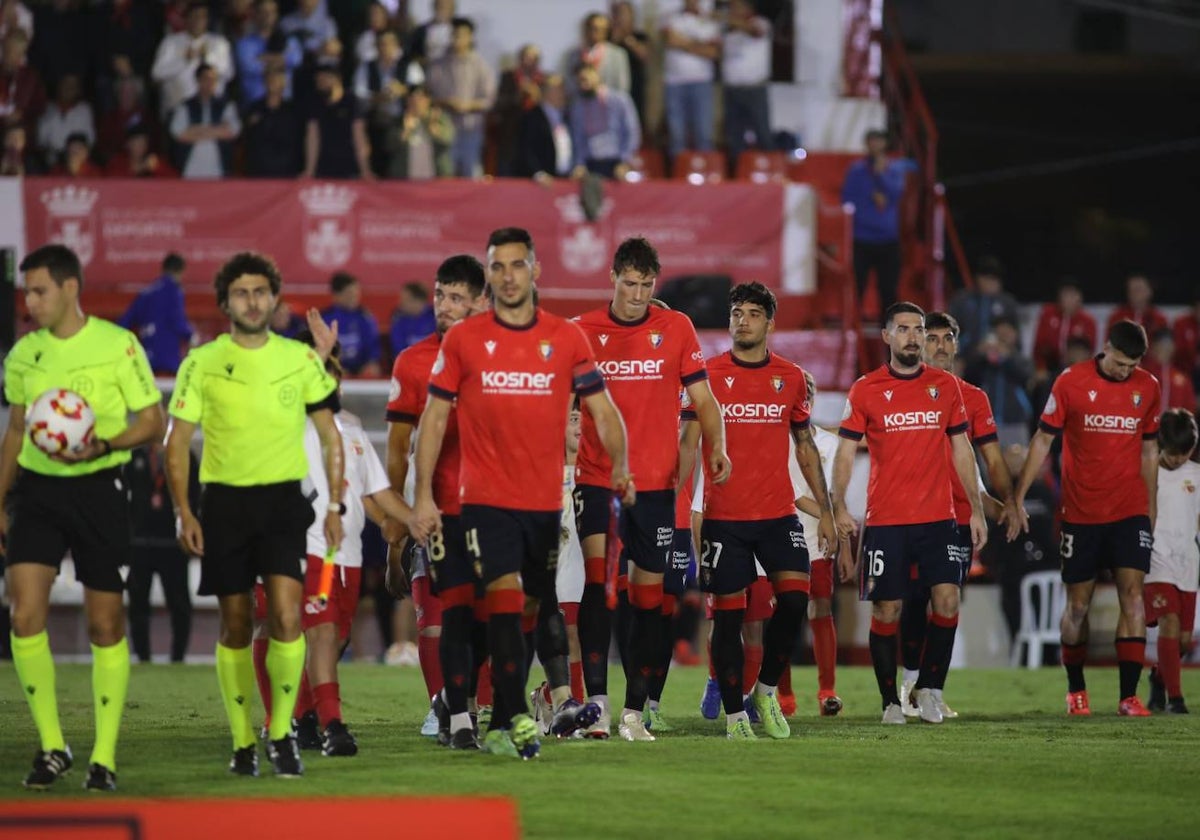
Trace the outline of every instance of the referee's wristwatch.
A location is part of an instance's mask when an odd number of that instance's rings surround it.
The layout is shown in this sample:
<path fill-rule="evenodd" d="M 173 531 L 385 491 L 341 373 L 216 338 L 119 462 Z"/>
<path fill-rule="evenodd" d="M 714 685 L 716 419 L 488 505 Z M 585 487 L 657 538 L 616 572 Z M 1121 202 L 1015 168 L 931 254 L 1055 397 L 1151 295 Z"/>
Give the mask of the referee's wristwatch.
<path fill-rule="evenodd" d="M 327 506 L 327 513 L 335 513 L 343 517 L 347 511 L 346 505 L 341 502 L 330 502 Z"/>

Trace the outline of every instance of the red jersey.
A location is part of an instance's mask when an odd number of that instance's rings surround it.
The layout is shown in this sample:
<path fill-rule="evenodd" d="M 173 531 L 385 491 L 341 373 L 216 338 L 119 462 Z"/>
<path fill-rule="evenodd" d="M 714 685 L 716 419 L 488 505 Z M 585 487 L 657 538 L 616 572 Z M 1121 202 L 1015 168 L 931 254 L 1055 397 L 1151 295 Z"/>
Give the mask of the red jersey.
<path fill-rule="evenodd" d="M 1198 356 L 1200 356 L 1200 319 L 1194 312 L 1181 316 L 1176 320 L 1173 329 L 1175 352 L 1174 363 L 1177 368 L 1186 374 L 1191 375 L 1196 371 Z"/>
<path fill-rule="evenodd" d="M 1155 306 L 1149 306 L 1140 312 L 1136 312 L 1127 304 L 1121 304 L 1111 313 L 1107 322 L 1107 327 L 1110 331 L 1112 326 L 1120 320 L 1129 320 L 1140 325 L 1144 328 L 1148 339 L 1152 340 L 1155 333 L 1163 328 L 1168 327 L 1167 319 Z"/>
<path fill-rule="evenodd" d="M 1097 336 L 1097 325 L 1095 319 L 1088 313 L 1081 309 L 1069 316 L 1065 316 L 1057 304 L 1052 303 L 1043 306 L 1036 329 L 1033 350 L 1033 357 L 1038 370 L 1058 370 L 1065 362 L 1067 341 L 1071 338 L 1085 338 L 1095 351 Z"/>
<path fill-rule="evenodd" d="M 1160 410 L 1166 410 L 1176 408 L 1181 408 L 1194 412 L 1196 407 L 1194 386 L 1190 377 L 1173 365 L 1163 365 L 1154 359 L 1144 358 L 1140 365 L 1158 380 L 1160 389 Z"/>
<path fill-rule="evenodd" d="M 1062 461 L 1062 519 L 1073 524 L 1102 524 L 1149 513 L 1147 489 L 1141 475 L 1142 441 L 1155 438 L 1159 428 L 1160 397 L 1158 381 L 1144 370 L 1137 367 L 1126 381 L 1113 380 L 1101 371 L 1098 358 L 1069 366 L 1055 381 L 1039 423 L 1042 430 L 1054 435 L 1063 434 Z"/>
<path fill-rule="evenodd" d="M 431 370 L 437 357 L 441 342 L 440 336 L 435 333 L 404 350 L 394 361 L 386 416 L 387 422 L 402 422 L 417 426 L 427 401 L 427 388 Z M 458 491 L 460 462 L 459 437 L 456 411 L 452 409 L 448 417 L 442 446 L 433 478 L 433 496 L 440 510 L 449 515 L 458 515 L 461 510 Z"/>
<path fill-rule="evenodd" d="M 960 379 L 959 384 L 962 393 L 968 424 L 968 432 L 972 445 L 977 448 L 987 443 L 997 440 L 997 429 L 989 399 L 983 390 L 972 384 Z M 971 509 L 969 499 L 956 470 L 953 466 L 952 446 L 948 437 L 946 443 L 946 453 L 951 465 L 950 473 L 956 522 L 961 525 L 969 524 L 971 515 Z"/>
<path fill-rule="evenodd" d="M 630 469 L 638 490 L 651 491 L 673 489 L 677 481 L 678 463 L 680 388 L 705 379 L 707 374 L 695 330 L 687 315 L 651 305 L 644 317 L 634 322 L 619 321 L 608 307 L 578 316 L 576 322 L 588 338 L 612 398 L 623 417 L 628 436 Z M 611 462 L 600 441 L 594 422 L 585 410 L 576 476 L 577 484 L 608 487 L 611 481 Z"/>
<path fill-rule="evenodd" d="M 724 418 L 727 454 L 735 467 L 726 483 L 714 485 L 706 464 L 704 515 L 706 519 L 745 521 L 776 519 L 796 513 L 795 497 L 789 471 L 778 467 L 794 455 L 791 431 L 808 427 L 811 408 L 803 370 L 797 365 L 773 353 L 760 363 L 743 362 L 727 352 L 708 361 L 711 384 Z"/>
<path fill-rule="evenodd" d="M 924 364 L 913 374 L 898 374 L 887 364 L 859 378 L 850 389 L 839 435 L 857 441 L 866 436 L 870 463 L 866 518 L 866 525 L 907 525 L 942 521 L 954 517 L 951 476 L 955 469 L 947 453 L 946 436 L 967 432 L 968 422 L 958 377 Z"/>
<path fill-rule="evenodd" d="M 605 386 L 585 337 L 573 323 L 538 308 L 532 323 L 518 328 L 504 323 L 491 313 L 465 319 L 446 333 L 428 385 L 431 395 L 457 402 L 461 451 L 459 494 L 461 502 L 523 511 L 561 511 L 567 416 L 573 392 L 583 397 L 603 390 Z"/>

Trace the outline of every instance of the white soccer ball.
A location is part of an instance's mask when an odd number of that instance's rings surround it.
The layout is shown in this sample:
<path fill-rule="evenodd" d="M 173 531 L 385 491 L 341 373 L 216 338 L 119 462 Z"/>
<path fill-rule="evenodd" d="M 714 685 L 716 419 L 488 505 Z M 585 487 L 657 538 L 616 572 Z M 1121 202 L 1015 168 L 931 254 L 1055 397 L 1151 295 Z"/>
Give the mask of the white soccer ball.
<path fill-rule="evenodd" d="M 30 439 L 36 447 L 48 455 L 55 455 L 66 451 L 80 452 L 94 437 L 95 415 L 85 398 L 75 392 L 65 389 L 51 389 L 39 396 L 28 409 L 26 415 L 26 426 Z"/>

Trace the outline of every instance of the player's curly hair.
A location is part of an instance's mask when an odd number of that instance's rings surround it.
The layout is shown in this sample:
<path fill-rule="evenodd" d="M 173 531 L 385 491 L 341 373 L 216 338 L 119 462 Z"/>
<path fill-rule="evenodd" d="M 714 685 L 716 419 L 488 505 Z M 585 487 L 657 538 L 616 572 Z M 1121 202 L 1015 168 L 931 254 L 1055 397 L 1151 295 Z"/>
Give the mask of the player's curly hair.
<path fill-rule="evenodd" d="M 619 276 L 625 271 L 631 269 L 641 274 L 645 277 L 657 276 L 660 272 L 661 268 L 657 251 L 644 237 L 630 237 L 621 242 L 614 254 L 612 268 L 612 274 Z"/>
<path fill-rule="evenodd" d="M 1165 453 L 1179 455 L 1191 453 L 1197 445 L 1200 435 L 1196 419 L 1190 411 L 1182 408 L 1174 408 L 1163 412 L 1160 419 L 1159 440 L 1160 449 Z"/>
<path fill-rule="evenodd" d="M 773 319 L 777 308 L 777 299 L 772 291 L 759 282 L 748 282 L 733 286 L 729 294 L 729 302 L 730 308 L 742 304 L 752 304 L 760 306 L 764 311 L 768 319 Z"/>
<path fill-rule="evenodd" d="M 279 295 L 282 285 L 282 277 L 275 263 L 270 257 L 254 252 L 239 252 L 226 261 L 216 273 L 214 284 L 218 306 L 224 308 L 228 300 L 228 293 L 230 285 L 239 278 L 245 275 L 255 275 L 267 277 L 273 295 Z"/>

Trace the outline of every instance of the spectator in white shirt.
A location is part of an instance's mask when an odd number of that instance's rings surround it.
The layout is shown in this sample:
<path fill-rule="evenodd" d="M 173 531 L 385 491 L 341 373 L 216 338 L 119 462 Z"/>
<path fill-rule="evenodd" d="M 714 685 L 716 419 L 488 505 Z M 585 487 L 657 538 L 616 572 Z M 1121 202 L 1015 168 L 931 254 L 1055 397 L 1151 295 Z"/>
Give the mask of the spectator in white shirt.
<path fill-rule="evenodd" d="M 444 57 L 450 50 L 453 34 L 456 5 L 455 0 L 434 0 L 433 9 L 433 18 L 417 27 L 412 34 L 408 50 L 409 54 L 427 68 L 431 63 Z"/>
<path fill-rule="evenodd" d="M 65 149 L 67 138 L 74 134 L 81 134 L 86 137 L 89 146 L 95 145 L 95 124 L 91 106 L 86 102 L 81 101 L 81 85 L 79 77 L 73 74 L 61 76 L 58 85 L 56 99 L 43 114 L 38 125 L 38 146 L 47 162 L 56 161 Z"/>
<path fill-rule="evenodd" d="M 180 171 L 184 178 L 222 178 L 230 173 L 232 143 L 241 133 L 241 124 L 234 103 L 218 92 L 218 75 L 215 68 L 202 64 L 195 73 L 197 93 L 175 109 L 170 125 L 170 131 L 178 146 Z"/>
<path fill-rule="evenodd" d="M 752 0 L 731 0 L 727 25 L 723 39 L 722 60 L 724 119 L 727 149 L 731 166 L 736 164 L 738 156 L 753 136 L 753 147 L 766 151 L 772 148 L 768 94 L 771 66 L 771 23 L 756 13 Z"/>
<path fill-rule="evenodd" d="M 321 6 L 320 0 L 299 0 L 296 10 L 282 18 L 280 27 L 286 36 L 298 38 L 303 46 L 306 53 L 317 54 L 326 42 L 337 38 L 338 34 L 337 24 Z"/>
<path fill-rule="evenodd" d="M 631 86 L 629 57 L 624 48 L 608 41 L 612 22 L 604 13 L 595 12 L 587 15 L 582 25 L 581 46 L 569 52 L 564 70 L 564 78 L 573 85 L 579 66 L 586 63 L 596 68 L 600 77 L 600 82 L 607 89 L 614 89 L 629 93 Z"/>
<path fill-rule="evenodd" d="M 721 32 L 717 22 L 700 14 L 700 0 L 684 0 L 684 10 L 669 17 L 663 29 L 665 48 L 664 65 L 665 105 L 670 152 L 673 156 L 684 150 L 709 151 L 713 148 L 714 92 L 715 65 L 721 54 Z"/>
<path fill-rule="evenodd" d="M 359 36 L 355 44 L 355 57 L 358 63 L 365 64 L 378 58 L 377 39 L 380 34 L 392 28 L 388 9 L 378 0 L 372 0 L 367 9 L 367 27 Z"/>
<path fill-rule="evenodd" d="M 233 75 L 233 65 L 230 44 L 224 37 L 208 31 L 209 17 L 207 6 L 201 2 L 192 2 L 188 8 L 185 30 L 165 37 L 160 43 L 151 72 L 152 79 L 160 85 L 160 104 L 165 115 L 173 114 L 175 107 L 196 94 L 196 71 L 202 64 L 212 68 L 216 76 L 216 94 L 223 93 L 226 85 Z"/>

